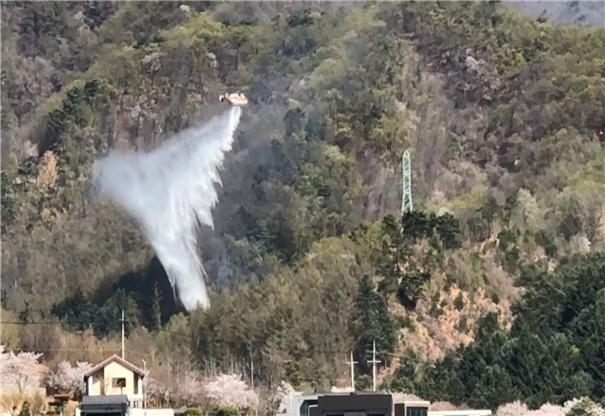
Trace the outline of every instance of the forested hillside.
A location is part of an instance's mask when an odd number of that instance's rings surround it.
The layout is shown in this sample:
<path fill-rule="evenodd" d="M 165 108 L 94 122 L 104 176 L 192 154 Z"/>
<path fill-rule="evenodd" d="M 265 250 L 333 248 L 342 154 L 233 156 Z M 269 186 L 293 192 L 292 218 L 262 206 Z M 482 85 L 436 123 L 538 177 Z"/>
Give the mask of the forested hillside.
<path fill-rule="evenodd" d="M 525 14 L 544 20 L 567 24 L 577 24 L 589 26 L 603 26 L 605 23 L 605 4 L 600 1 L 577 1 L 573 0 L 569 1 L 552 2 L 538 0 L 534 1 L 517 1 L 511 2 L 512 6 L 516 7 Z"/>
<path fill-rule="evenodd" d="M 274 406 L 269 394 L 284 380 L 302 390 L 323 390 L 347 383 L 347 354 L 352 349 L 359 364 L 358 388 L 370 385 L 369 349 L 375 339 L 381 364 L 379 378 L 384 388 L 414 392 L 428 398 L 495 408 L 506 401 L 522 400 L 532 407 L 582 396 L 604 401 L 605 291 L 605 29 L 555 25 L 542 18 L 529 18 L 497 2 L 313 3 L 200 2 L 154 2 L 2 3 L 2 322 L 2 343 L 9 348 L 40 351 L 50 366 L 65 358 L 95 361 L 116 348 L 120 309 L 126 310 L 129 352 L 146 359 L 158 384 L 211 372 L 236 370 L 249 379 L 252 366 L 265 411 Z M 199 246 L 211 286 L 211 308 L 186 315 L 175 300 L 164 271 L 136 224 L 115 206 L 89 197 L 92 161 L 114 147 L 140 151 L 156 148 L 173 134 L 220 111 L 218 94 L 236 90 L 248 96 L 233 150 L 227 154 L 213 230 L 201 229 Z M 400 218 L 402 151 L 411 150 L 414 210 Z"/>

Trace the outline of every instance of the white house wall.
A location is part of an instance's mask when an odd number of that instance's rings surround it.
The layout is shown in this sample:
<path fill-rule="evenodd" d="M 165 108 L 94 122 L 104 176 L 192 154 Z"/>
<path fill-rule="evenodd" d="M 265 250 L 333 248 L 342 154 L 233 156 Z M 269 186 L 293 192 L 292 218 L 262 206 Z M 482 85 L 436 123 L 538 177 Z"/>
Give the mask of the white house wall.
<path fill-rule="evenodd" d="M 104 394 L 107 395 L 120 395 L 118 394 L 133 395 L 140 394 L 140 392 L 135 390 L 135 377 L 139 377 L 129 369 L 114 361 L 109 363 L 103 368 L 104 376 Z M 126 382 L 125 388 L 115 387 L 112 386 L 112 380 L 115 378 L 125 378 Z"/>

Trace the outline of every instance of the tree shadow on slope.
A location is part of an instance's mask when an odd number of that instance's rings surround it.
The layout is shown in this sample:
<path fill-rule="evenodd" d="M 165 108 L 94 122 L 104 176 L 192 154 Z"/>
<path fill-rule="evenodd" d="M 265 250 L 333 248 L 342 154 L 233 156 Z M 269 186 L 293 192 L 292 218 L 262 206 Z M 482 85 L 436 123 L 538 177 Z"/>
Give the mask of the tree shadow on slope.
<path fill-rule="evenodd" d="M 84 294 L 79 288 L 74 294 L 52 307 L 52 314 L 60 318 L 66 328 L 72 330 L 84 330 L 91 327 L 97 336 L 106 336 L 121 330 L 121 311 L 124 310 L 127 332 L 136 327 L 141 326 L 155 330 L 160 328 L 174 315 L 184 310 L 175 295 L 163 267 L 155 256 L 143 270 L 126 273 L 114 282 L 107 282 L 100 286 L 93 294 Z"/>

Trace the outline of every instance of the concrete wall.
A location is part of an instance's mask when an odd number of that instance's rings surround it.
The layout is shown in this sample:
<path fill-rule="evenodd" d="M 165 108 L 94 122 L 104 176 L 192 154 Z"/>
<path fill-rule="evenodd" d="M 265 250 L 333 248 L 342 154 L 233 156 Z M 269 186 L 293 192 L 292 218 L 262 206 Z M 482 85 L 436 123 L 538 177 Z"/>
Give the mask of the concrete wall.
<path fill-rule="evenodd" d="M 89 378 L 88 385 L 88 395 L 100 395 L 104 394 L 103 391 L 103 369 L 101 369 L 95 373 Z"/>
<path fill-rule="evenodd" d="M 174 416 L 174 410 L 169 408 L 145 408 L 147 409 L 139 408 L 129 408 L 128 412 L 128 416 Z M 81 416 L 81 410 L 78 406 L 75 411 L 75 416 Z"/>
<path fill-rule="evenodd" d="M 128 416 L 174 416 L 174 410 L 166 408 L 159 409 L 149 408 L 141 409 L 143 408 L 130 408 L 128 412 Z"/>
<path fill-rule="evenodd" d="M 137 408 L 130 408 L 128 411 L 128 416 L 174 416 L 174 410 L 166 408 L 159 409 L 149 408 L 145 409 Z M 81 412 L 80 408 L 76 408 L 75 412 L 75 416 L 80 416 Z"/>

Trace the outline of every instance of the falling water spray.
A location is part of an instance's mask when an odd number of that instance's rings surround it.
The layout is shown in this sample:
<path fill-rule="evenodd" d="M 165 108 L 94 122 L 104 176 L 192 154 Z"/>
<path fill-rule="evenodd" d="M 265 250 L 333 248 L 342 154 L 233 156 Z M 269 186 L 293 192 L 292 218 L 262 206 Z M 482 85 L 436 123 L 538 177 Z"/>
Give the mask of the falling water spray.
<path fill-rule="evenodd" d="M 234 134 L 241 116 L 241 107 L 234 107 L 202 125 L 184 130 L 173 137 L 163 145 L 150 152 L 126 152 L 115 150 L 95 162 L 93 168 L 93 188 L 99 195 L 111 200 L 129 213 L 139 224 L 162 264 L 172 285 L 186 309 L 190 312 L 198 307 L 209 307 L 209 302 L 205 282 L 205 273 L 197 249 L 198 224 L 204 224 L 213 227 L 212 208 L 218 200 L 215 184 L 220 184 L 219 170 L 222 166 L 225 153 L 231 149 Z"/>

